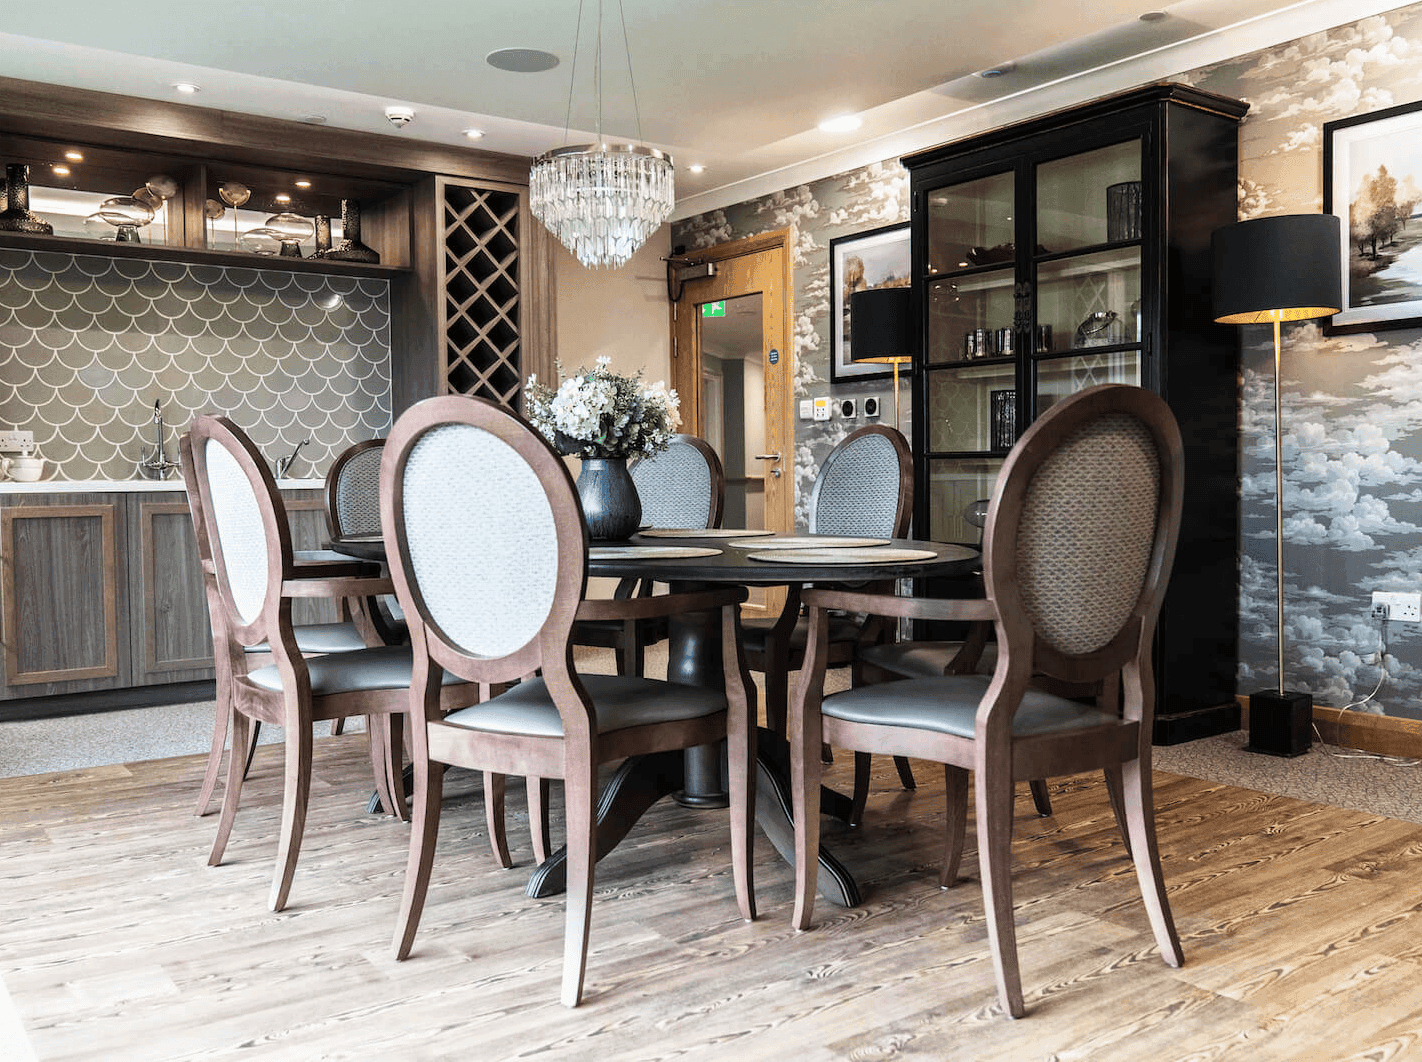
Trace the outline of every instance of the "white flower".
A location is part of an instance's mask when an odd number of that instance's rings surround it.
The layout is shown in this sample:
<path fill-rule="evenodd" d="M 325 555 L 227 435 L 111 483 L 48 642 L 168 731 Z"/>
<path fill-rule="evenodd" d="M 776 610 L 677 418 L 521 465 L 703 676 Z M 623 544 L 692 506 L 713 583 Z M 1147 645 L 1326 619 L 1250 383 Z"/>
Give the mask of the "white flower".
<path fill-rule="evenodd" d="M 555 391 L 530 377 L 525 394 L 525 409 L 530 420 L 560 452 L 585 457 L 609 457 L 648 456 L 664 451 L 680 422 L 678 395 L 662 381 L 644 385 L 640 372 L 631 377 L 614 374 L 609 368 L 611 358 L 604 356 L 596 359 L 595 368 L 563 379 Z"/>

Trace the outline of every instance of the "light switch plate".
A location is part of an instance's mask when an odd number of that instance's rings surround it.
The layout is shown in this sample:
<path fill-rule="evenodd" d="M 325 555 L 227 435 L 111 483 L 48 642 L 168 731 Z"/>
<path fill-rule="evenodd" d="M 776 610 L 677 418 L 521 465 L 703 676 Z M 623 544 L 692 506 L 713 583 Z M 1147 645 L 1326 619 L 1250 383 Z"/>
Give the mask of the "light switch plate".
<path fill-rule="evenodd" d="M 809 420 L 813 419 L 814 413 L 814 400 L 809 398 L 800 400 L 799 405 L 799 418 L 802 420 Z"/>

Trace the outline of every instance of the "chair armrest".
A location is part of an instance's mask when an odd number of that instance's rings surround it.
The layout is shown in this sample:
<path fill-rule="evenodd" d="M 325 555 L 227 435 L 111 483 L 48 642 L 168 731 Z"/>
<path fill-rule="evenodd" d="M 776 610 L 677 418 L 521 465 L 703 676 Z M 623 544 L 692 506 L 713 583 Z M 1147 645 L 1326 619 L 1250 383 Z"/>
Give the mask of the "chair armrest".
<path fill-rule="evenodd" d="M 741 603 L 748 597 L 748 592 L 740 586 L 691 592 L 619 599 L 585 599 L 579 603 L 576 620 L 610 619 L 615 620 L 631 620 L 713 610 Z"/>
<path fill-rule="evenodd" d="M 297 598 L 360 597 L 395 593 L 393 581 L 387 577 L 346 577 L 328 578 L 299 576 L 283 580 L 281 591 L 283 597 Z"/>
<path fill-rule="evenodd" d="M 811 609 L 842 609 L 846 611 L 901 618 L 935 620 L 995 620 L 997 615 L 995 605 L 985 598 L 920 598 L 825 588 L 810 588 L 802 591 L 802 601 Z"/>

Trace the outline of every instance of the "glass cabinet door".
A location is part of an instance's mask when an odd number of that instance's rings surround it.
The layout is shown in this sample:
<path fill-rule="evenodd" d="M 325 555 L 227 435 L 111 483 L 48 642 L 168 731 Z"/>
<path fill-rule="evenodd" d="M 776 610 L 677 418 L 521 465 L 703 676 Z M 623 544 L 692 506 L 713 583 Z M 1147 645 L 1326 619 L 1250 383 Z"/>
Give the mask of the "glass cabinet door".
<path fill-rule="evenodd" d="M 1014 286 L 1016 281 L 1015 212 L 1016 171 L 1010 170 L 932 190 L 927 197 L 926 310 L 927 318 L 925 363 L 937 364 L 1013 355 Z"/>
<path fill-rule="evenodd" d="M 1014 259 L 1014 220 L 1016 196 L 1015 171 L 1008 171 L 932 190 L 927 196 L 927 247 L 926 266 L 929 276 L 996 264 L 1011 265 Z"/>
<path fill-rule="evenodd" d="M 1108 243 L 1141 239 L 1141 184 L 1142 140 L 1133 139 L 1111 146 L 1045 162 L 1036 166 L 1036 225 L 1038 254 L 1057 254 Z"/>

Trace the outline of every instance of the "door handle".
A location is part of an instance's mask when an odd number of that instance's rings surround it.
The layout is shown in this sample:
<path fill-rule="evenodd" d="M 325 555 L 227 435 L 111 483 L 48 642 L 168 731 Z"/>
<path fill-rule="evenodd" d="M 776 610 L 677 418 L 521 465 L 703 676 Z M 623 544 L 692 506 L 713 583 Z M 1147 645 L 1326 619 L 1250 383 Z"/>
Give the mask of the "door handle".
<path fill-rule="evenodd" d="M 779 463 L 782 455 L 778 452 L 770 454 L 760 454 L 754 455 L 754 459 L 761 460 L 767 460 Z M 777 478 L 781 477 L 782 473 L 781 469 L 773 467 L 770 471 L 771 475 Z"/>

